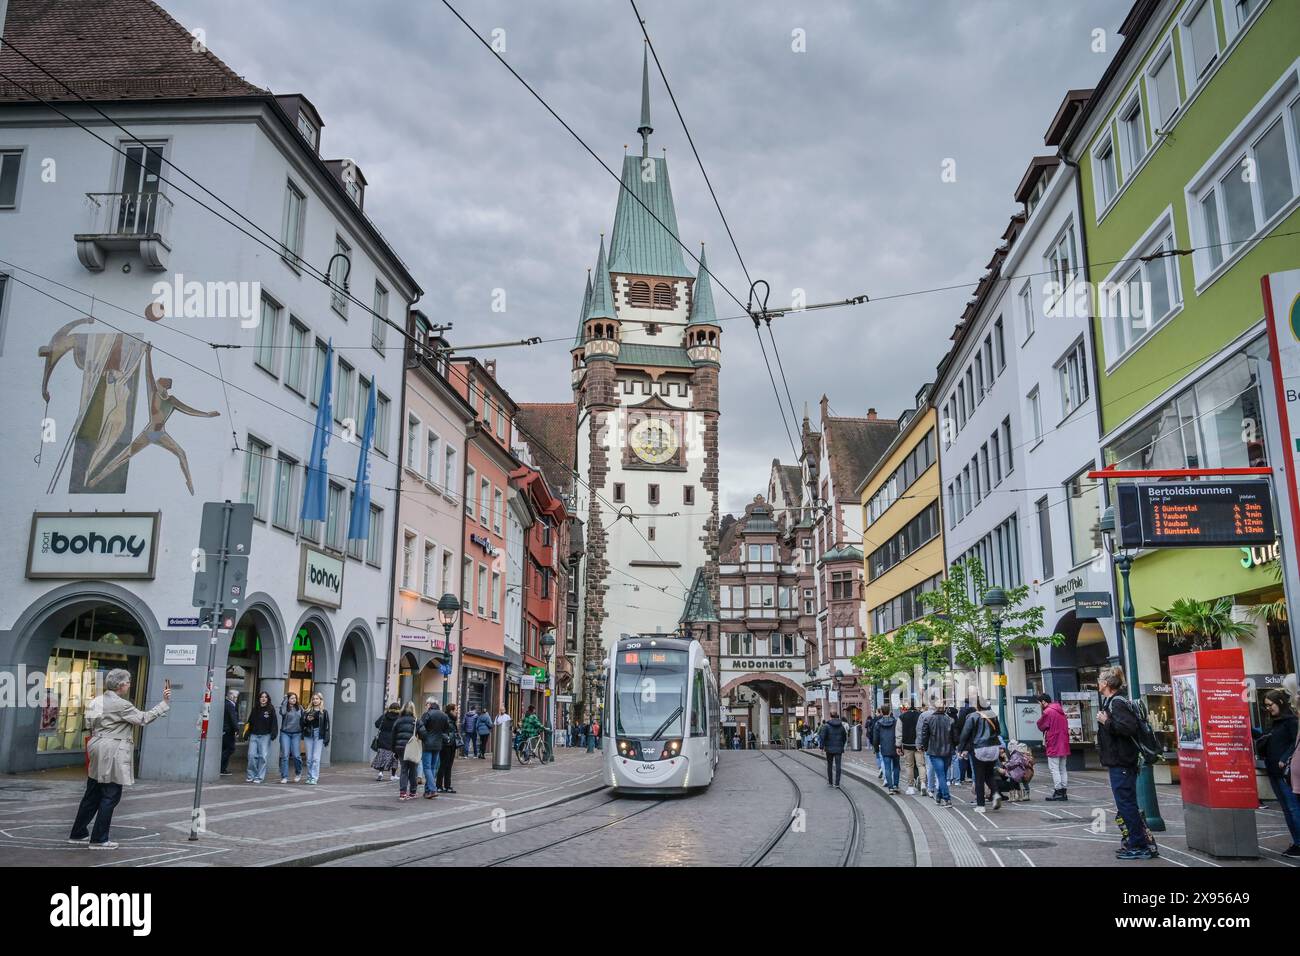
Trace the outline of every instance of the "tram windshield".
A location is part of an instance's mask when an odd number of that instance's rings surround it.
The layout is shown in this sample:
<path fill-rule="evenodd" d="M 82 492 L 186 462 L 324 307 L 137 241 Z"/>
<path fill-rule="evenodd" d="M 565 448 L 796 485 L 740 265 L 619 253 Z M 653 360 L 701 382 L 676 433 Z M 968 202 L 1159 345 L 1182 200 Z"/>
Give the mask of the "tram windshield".
<path fill-rule="evenodd" d="M 683 736 L 687 699 L 688 673 L 688 653 L 680 650 L 659 650 L 651 649 L 618 652 L 615 681 L 615 732 L 618 736 L 654 740 Z"/>

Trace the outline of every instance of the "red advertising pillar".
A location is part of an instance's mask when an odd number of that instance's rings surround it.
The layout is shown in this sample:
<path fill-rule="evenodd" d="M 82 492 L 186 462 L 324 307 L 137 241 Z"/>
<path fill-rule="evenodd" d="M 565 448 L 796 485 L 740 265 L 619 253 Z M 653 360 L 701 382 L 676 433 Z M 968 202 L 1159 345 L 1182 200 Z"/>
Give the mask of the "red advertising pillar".
<path fill-rule="evenodd" d="M 1259 857 L 1255 814 L 1258 803 L 1256 777 L 1242 651 L 1238 648 L 1197 652 L 1169 657 L 1179 772 L 1188 847 L 1221 857 Z"/>

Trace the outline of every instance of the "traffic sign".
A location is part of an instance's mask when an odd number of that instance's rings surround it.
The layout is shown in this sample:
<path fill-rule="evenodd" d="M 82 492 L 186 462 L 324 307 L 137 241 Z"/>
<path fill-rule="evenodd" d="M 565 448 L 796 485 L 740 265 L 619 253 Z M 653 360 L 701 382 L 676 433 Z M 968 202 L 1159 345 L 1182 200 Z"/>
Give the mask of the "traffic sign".
<path fill-rule="evenodd" d="M 231 555 L 246 555 L 250 554 L 254 512 L 254 506 L 250 503 L 230 503 L 229 533 L 227 547 Z M 221 552 L 222 545 L 223 517 L 227 502 L 204 502 L 198 547 L 211 558 Z"/>
<path fill-rule="evenodd" d="M 1119 541 L 1125 547 L 1212 547 L 1272 544 L 1276 538 L 1269 482 L 1265 480 L 1242 480 L 1238 481 L 1146 482 L 1119 485 L 1117 489 Z"/>
<path fill-rule="evenodd" d="M 230 556 L 226 561 L 225 590 L 218 602 L 224 606 L 238 607 L 243 603 L 247 586 L 247 573 L 249 558 L 245 556 Z M 214 606 L 218 603 L 217 587 L 220 570 L 220 562 L 214 554 L 203 570 L 195 573 L 193 597 L 193 605 L 197 607 Z"/>
<path fill-rule="evenodd" d="M 442 676 L 446 677 L 450 675 L 452 670 L 451 665 L 443 663 L 439 665 L 439 670 Z"/>

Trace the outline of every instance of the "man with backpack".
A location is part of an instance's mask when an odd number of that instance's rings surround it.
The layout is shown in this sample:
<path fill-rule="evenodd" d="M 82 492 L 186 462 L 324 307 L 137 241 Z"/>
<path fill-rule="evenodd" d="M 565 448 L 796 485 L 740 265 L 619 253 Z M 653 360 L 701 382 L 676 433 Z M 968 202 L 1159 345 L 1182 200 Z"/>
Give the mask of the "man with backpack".
<path fill-rule="evenodd" d="M 1122 860 L 1152 859 L 1158 856 L 1158 850 L 1138 807 L 1136 793 L 1140 751 L 1138 739 L 1142 729 L 1139 714 L 1131 701 L 1119 693 L 1125 682 L 1123 668 L 1113 666 L 1103 670 L 1098 680 L 1102 698 L 1098 719 L 1097 747 L 1101 764 L 1106 767 L 1117 808 L 1116 820 L 1121 834 L 1121 847 L 1115 855 Z"/>
<path fill-rule="evenodd" d="M 819 736 L 820 745 L 825 754 L 828 782 L 831 787 L 840 788 L 842 758 L 847 740 L 847 728 L 840 718 L 837 711 L 822 726 Z"/>
<path fill-rule="evenodd" d="M 890 704 L 884 704 L 879 709 L 879 716 L 873 721 L 871 743 L 875 750 L 883 772 L 882 778 L 886 788 L 891 795 L 897 795 L 899 782 L 899 759 L 898 754 L 902 752 L 897 743 L 897 734 L 898 720 L 890 714 Z"/>
<path fill-rule="evenodd" d="M 917 733 L 920 714 L 913 699 L 909 704 L 905 704 L 899 718 L 899 739 L 902 781 L 906 784 L 906 795 L 915 795 L 919 787 L 921 796 L 927 796 L 924 754 L 917 748 Z"/>

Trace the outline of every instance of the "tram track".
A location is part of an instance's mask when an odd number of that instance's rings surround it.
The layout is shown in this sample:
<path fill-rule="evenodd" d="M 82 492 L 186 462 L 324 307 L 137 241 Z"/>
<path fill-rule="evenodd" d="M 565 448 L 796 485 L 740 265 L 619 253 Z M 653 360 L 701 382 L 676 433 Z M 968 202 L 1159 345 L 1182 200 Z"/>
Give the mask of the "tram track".
<path fill-rule="evenodd" d="M 851 831 L 844 858 L 839 866 L 847 867 L 853 864 L 857 854 L 862 835 L 861 816 L 861 811 L 856 801 L 846 792 L 837 786 L 836 791 L 849 803 L 851 818 Z M 800 757 L 790 754 L 789 759 L 820 778 L 821 774 Z"/>
<path fill-rule="evenodd" d="M 786 777 L 795 794 L 794 804 L 782 824 L 747 862 L 746 866 L 759 866 L 793 832 L 791 828 L 797 811 L 804 808 L 805 789 L 782 764 L 792 762 L 820 779 L 820 774 L 804 761 L 781 751 L 779 760 L 768 751 L 761 751 L 764 757 Z M 850 811 L 850 831 L 840 860 L 837 865 L 842 868 L 853 865 L 861 838 L 860 811 L 854 799 L 839 788 L 838 793 L 848 802 Z"/>
<path fill-rule="evenodd" d="M 781 841 L 788 832 L 797 811 L 801 808 L 803 792 L 792 776 L 776 763 L 767 751 L 759 752 L 786 777 L 794 793 L 794 803 L 780 824 L 754 854 L 744 862 L 743 867 L 757 867 Z"/>

